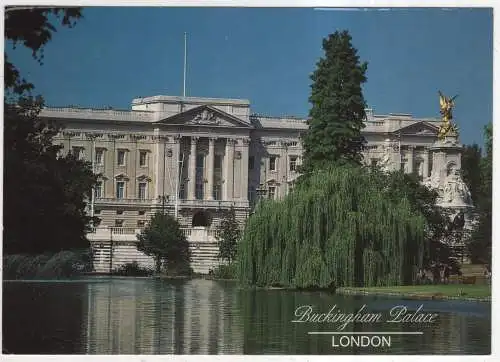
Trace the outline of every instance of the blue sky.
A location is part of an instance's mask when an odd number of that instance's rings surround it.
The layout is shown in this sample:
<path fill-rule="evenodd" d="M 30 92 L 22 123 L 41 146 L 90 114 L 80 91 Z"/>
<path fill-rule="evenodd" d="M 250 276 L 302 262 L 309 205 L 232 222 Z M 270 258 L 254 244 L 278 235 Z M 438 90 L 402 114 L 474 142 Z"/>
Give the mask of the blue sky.
<path fill-rule="evenodd" d="M 265 114 L 307 116 L 309 109 L 310 75 L 322 53 L 322 39 L 336 30 L 349 29 L 361 59 L 368 62 L 368 81 L 364 87 L 365 99 L 377 114 L 410 113 L 418 117 L 439 117 L 437 90 L 441 90 L 448 95 L 459 95 L 454 115 L 461 130 L 461 142 L 466 143 L 478 142 L 483 145 L 483 126 L 492 120 L 493 58 L 493 17 L 491 9 L 396 9 L 389 11 L 322 11 L 310 9 L 182 8 L 84 8 L 84 18 L 72 29 L 60 28 L 46 48 L 44 64 L 39 66 L 22 47 L 8 52 L 25 77 L 35 84 L 37 92 L 43 95 L 49 105 L 109 106 L 128 109 L 134 96 L 182 95 L 184 31 L 188 33 L 188 65 L 187 96 L 242 98 L 250 99 L 253 112 Z"/>

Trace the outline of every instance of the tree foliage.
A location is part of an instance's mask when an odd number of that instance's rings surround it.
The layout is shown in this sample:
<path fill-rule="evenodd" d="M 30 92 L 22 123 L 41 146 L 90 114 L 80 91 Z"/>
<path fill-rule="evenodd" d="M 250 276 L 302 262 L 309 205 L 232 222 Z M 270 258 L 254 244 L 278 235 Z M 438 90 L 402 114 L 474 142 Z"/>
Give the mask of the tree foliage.
<path fill-rule="evenodd" d="M 448 242 L 457 232 L 457 226 L 453 224 L 450 213 L 446 210 L 436 205 L 438 195 L 437 191 L 429 188 L 421 183 L 415 174 L 408 174 L 400 170 L 388 173 L 371 169 L 373 180 L 384 190 L 384 197 L 394 201 L 405 198 L 409 201 L 413 212 L 423 216 L 425 220 L 424 235 L 426 248 L 425 250 L 423 266 L 427 267 L 436 262 L 444 263 L 448 263 L 453 254 Z"/>
<path fill-rule="evenodd" d="M 156 272 L 160 273 L 162 262 L 166 264 L 167 273 L 183 274 L 189 271 L 190 255 L 189 244 L 178 222 L 173 216 L 159 212 L 152 217 L 150 222 L 141 232 L 137 237 L 138 238 L 137 249 L 145 254 L 154 257 Z"/>
<path fill-rule="evenodd" d="M 4 214 L 4 253 L 38 253 L 48 251 L 56 252 L 67 249 L 89 247 L 86 235 L 92 219 L 86 213 L 87 202 L 96 179 L 92 172 L 89 162 L 79 160 L 70 153 L 63 157 L 60 154 L 61 146 L 53 144 L 53 137 L 57 131 L 38 118 L 39 104 L 27 100 L 16 106 L 6 104 L 4 123 L 4 208 L 10 211 Z"/>
<path fill-rule="evenodd" d="M 306 178 L 282 201 L 263 201 L 256 213 L 250 217 L 238 249 L 238 275 L 241 283 L 255 285 L 281 285 L 287 287 L 298 287 L 357 286 L 372 286 L 412 284 L 417 268 L 422 266 L 425 248 L 425 217 L 413 208 L 408 196 L 386 197 L 391 191 L 377 181 L 372 173 L 362 167 L 338 166 L 332 169 L 315 171 Z"/>
<path fill-rule="evenodd" d="M 326 168 L 333 163 L 339 163 L 352 162 L 360 164 L 362 160 L 361 152 L 366 142 L 360 131 L 364 128 L 365 110 L 366 104 L 362 92 L 362 85 L 366 80 L 367 63 L 361 63 L 356 49 L 352 46 L 351 37 L 347 31 L 336 32 L 323 40 L 324 57 L 318 61 L 316 70 L 312 75 L 311 95 L 309 100 L 312 105 L 308 122 L 309 127 L 303 138 L 304 150 L 304 162 L 301 168 L 303 172 L 308 172 L 315 168 Z"/>
<path fill-rule="evenodd" d="M 219 258 L 225 260 L 230 264 L 235 258 L 237 250 L 237 246 L 240 236 L 241 232 L 235 215 L 235 211 L 232 206 L 229 211 L 222 220 L 220 227 L 217 234 L 217 241 L 219 249 Z"/>
<path fill-rule="evenodd" d="M 4 216 L 4 253 L 23 253 L 32 254 L 78 248 L 87 248 L 89 244 L 85 236 L 91 220 L 85 212 L 91 190 L 97 180 L 90 169 L 90 163 L 79 160 L 69 153 L 62 157 L 60 145 L 54 145 L 54 137 L 61 130 L 58 124 L 38 118 L 39 113 L 43 105 L 43 99 L 39 97 L 31 97 L 30 92 L 34 86 L 22 78 L 18 69 L 10 61 L 5 53 L 4 143 L 4 208 L 9 211 Z M 32 50 L 33 57 L 41 62 L 43 58 L 43 48 L 51 38 L 56 29 L 51 16 L 62 17 L 62 26 L 72 26 L 72 21 L 81 17 L 79 8 L 69 9 L 43 8 L 29 9 L 17 7 L 8 7 L 5 19 L 5 40 L 15 45 L 20 44 Z"/>
<path fill-rule="evenodd" d="M 81 8 L 76 7 L 70 8 L 41 7 L 9 6 L 5 10 L 5 41 L 10 43 L 15 48 L 19 43 L 31 50 L 33 58 L 42 64 L 44 57 L 44 46 L 51 40 L 53 35 L 57 30 L 55 23 L 58 20 L 62 26 L 71 27 L 75 25 L 76 21 L 82 17 Z M 34 85 L 22 78 L 19 70 L 14 64 L 10 62 L 6 53 L 4 54 L 5 66 L 5 88 L 16 94 L 21 94 L 34 88 Z"/>
<path fill-rule="evenodd" d="M 479 195 L 480 197 L 481 180 L 482 174 L 481 176 L 482 149 L 476 144 L 465 146 L 462 155 L 461 168 L 461 172 L 462 178 L 468 187 L 474 204 L 477 204 Z"/>
<path fill-rule="evenodd" d="M 478 221 L 472 232 L 468 247 L 471 260 L 474 263 L 482 263 L 491 264 L 492 250 L 492 168 L 493 146 L 493 126 L 491 122 L 485 128 L 485 156 L 481 159 L 480 166 L 480 185 L 478 189 L 477 196 L 476 206 L 478 217 Z"/>

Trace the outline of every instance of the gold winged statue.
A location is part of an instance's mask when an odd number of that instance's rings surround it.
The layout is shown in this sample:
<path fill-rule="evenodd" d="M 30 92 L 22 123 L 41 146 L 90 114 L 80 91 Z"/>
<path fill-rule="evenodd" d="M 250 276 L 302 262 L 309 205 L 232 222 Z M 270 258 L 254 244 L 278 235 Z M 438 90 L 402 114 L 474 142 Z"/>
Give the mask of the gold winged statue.
<path fill-rule="evenodd" d="M 442 140 L 450 135 L 458 135 L 458 129 L 456 125 L 452 123 L 453 116 L 452 113 L 453 107 L 455 106 L 454 101 L 456 99 L 457 95 L 451 98 L 444 95 L 439 90 L 440 112 L 442 119 L 442 123 L 439 129 L 438 134 L 438 139 Z"/>

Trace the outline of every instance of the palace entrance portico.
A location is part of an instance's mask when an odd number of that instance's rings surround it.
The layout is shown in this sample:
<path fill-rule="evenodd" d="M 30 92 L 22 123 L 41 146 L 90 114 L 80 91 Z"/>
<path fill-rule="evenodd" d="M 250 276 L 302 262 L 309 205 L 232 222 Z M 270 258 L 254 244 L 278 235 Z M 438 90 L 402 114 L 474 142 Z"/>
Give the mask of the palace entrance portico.
<path fill-rule="evenodd" d="M 155 187 L 156 193 L 154 199 L 161 200 L 166 195 L 179 208 L 189 207 L 214 208 L 227 208 L 234 204 L 240 207 L 248 207 L 248 166 L 251 124 L 224 112 L 209 106 L 201 106 L 168 118 L 155 122 L 154 127 L 157 155 L 155 165 L 157 178 Z M 235 183 L 235 172 L 238 178 Z"/>

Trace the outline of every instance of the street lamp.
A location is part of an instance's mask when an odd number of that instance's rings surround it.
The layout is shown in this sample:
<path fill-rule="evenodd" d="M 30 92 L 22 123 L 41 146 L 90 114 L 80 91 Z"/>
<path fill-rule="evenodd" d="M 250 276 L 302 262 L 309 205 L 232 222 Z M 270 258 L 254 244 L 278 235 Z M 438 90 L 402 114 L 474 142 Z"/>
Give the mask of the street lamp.
<path fill-rule="evenodd" d="M 257 202 L 254 208 L 254 210 L 257 208 L 260 203 L 262 199 L 267 193 L 267 188 L 262 184 L 261 183 L 257 189 L 256 187 L 257 201 Z"/>

